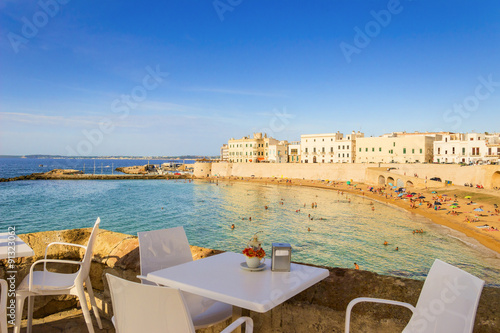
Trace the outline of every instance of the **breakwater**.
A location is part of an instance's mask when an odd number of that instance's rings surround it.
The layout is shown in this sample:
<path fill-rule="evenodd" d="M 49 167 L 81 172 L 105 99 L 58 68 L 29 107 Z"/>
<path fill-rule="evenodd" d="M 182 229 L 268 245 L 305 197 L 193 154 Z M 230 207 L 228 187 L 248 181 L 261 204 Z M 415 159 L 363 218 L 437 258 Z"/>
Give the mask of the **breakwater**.
<path fill-rule="evenodd" d="M 10 178 L 0 178 L 0 182 L 5 182 L 27 180 L 122 180 L 145 179 L 187 179 L 192 178 L 188 175 L 159 175 L 137 174 L 123 174 L 118 175 L 100 174 L 58 174 L 38 173 L 34 173 L 29 175 L 21 176 Z"/>

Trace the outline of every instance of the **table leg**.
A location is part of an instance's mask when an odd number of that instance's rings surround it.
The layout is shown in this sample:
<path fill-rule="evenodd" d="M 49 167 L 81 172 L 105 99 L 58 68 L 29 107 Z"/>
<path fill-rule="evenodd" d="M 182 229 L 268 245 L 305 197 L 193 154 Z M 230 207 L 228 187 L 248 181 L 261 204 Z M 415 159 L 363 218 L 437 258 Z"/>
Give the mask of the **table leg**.
<path fill-rule="evenodd" d="M 249 316 L 250 314 L 250 310 L 241 308 L 236 306 L 233 306 L 232 309 L 232 321 L 234 321 L 237 319 L 242 316 Z M 246 330 L 244 324 L 243 325 L 243 329 L 242 326 L 239 327 L 232 332 L 236 333 L 245 333 Z"/>

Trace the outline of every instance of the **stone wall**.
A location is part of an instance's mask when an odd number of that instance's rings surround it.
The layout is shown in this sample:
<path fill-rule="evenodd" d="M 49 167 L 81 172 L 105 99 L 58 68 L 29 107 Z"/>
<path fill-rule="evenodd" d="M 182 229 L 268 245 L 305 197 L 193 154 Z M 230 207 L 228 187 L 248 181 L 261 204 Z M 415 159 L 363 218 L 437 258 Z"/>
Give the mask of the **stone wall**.
<path fill-rule="evenodd" d="M 249 312 L 255 323 L 255 332 L 284 332 L 288 333 L 299 332 L 343 332 L 345 314 L 345 310 L 350 300 L 360 296 L 386 298 L 416 304 L 423 282 L 414 280 L 379 275 L 371 272 L 329 267 L 330 276 L 326 279 L 266 313 Z M 97 240 L 91 272 L 91 280 L 102 314 L 107 317 L 111 317 L 112 309 L 105 274 L 110 273 L 130 280 L 137 281 L 136 277 L 139 273 L 139 264 L 138 241 L 136 237 L 104 230 L 101 230 Z M 400 332 L 410 317 L 410 311 L 404 308 L 385 305 L 361 304 L 355 307 L 352 322 L 353 331 L 362 332 L 383 331 L 387 333 Z M 85 244 L 90 236 L 90 229 L 74 229 L 76 230 L 54 231 L 20 235 L 35 251 L 35 256 L 31 258 L 21 258 L 16 261 L 17 285 L 27 273 L 33 261 L 42 258 L 47 243 L 58 241 Z M 477 313 L 474 332 L 500 332 L 500 288 L 484 288 Z M 35 304 L 35 317 L 39 317 L 77 306 L 76 300 L 71 297 L 37 297 Z M 48 256 L 53 258 L 70 259 L 81 258 L 82 252 L 60 248 Z M 191 250 L 195 260 L 214 254 L 215 251 L 192 246 Z M 205 333 L 218 332 L 228 323 L 198 331 Z M 5 259 L 0 264 L 0 278 L 6 278 Z"/>
<path fill-rule="evenodd" d="M 399 164 L 395 163 L 383 164 L 355 164 L 291 163 L 222 163 L 198 162 L 194 166 L 194 177 L 216 176 L 223 177 L 252 177 L 269 177 L 303 179 L 311 180 L 322 179 L 361 182 L 377 184 L 378 175 L 375 170 L 386 170 L 390 168 L 392 174 L 404 176 L 407 180 L 411 180 L 418 184 L 423 184 L 425 180 L 435 177 L 441 178 L 443 182 L 447 180 L 452 181 L 453 184 L 462 185 L 466 183 L 480 184 L 487 188 L 500 187 L 500 165 L 486 165 L 464 166 L 453 164 L 421 164 L 417 163 Z M 433 184 L 439 187 L 443 184 Z M 419 177 L 414 177 L 415 173 Z"/>

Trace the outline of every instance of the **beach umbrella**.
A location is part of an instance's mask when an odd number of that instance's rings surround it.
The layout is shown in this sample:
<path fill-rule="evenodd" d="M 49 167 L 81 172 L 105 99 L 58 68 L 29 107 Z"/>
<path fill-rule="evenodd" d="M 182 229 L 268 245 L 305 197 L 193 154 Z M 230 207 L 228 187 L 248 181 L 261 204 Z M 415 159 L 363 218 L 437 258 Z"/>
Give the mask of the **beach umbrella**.
<path fill-rule="evenodd" d="M 471 196 L 466 196 L 463 198 L 467 199 L 471 199 Z"/>
<path fill-rule="evenodd" d="M 431 193 L 436 194 L 437 192 L 436 191 L 432 191 Z"/>
<path fill-rule="evenodd" d="M 407 197 L 412 197 L 413 195 L 412 194 L 408 194 L 408 195 L 405 196 Z"/>
<path fill-rule="evenodd" d="M 389 182 L 388 184 L 391 186 L 393 186 L 393 184 Z"/>
<path fill-rule="evenodd" d="M 418 193 L 412 192 L 411 195 L 416 195 Z"/>
<path fill-rule="evenodd" d="M 405 195 L 403 194 L 405 193 L 402 193 L 398 194 L 398 197 Z M 396 190 L 396 192 L 397 192 L 397 191 Z"/>
<path fill-rule="evenodd" d="M 396 189 L 396 186 L 392 186 L 393 189 Z"/>
<path fill-rule="evenodd" d="M 485 211 L 481 208 L 477 208 L 475 209 L 473 210 L 475 211 Z"/>
<path fill-rule="evenodd" d="M 436 202 L 435 200 L 434 205 L 441 205 L 441 203 L 437 201 Z"/>
<path fill-rule="evenodd" d="M 421 199 L 425 199 L 427 197 L 423 196 L 420 196 L 417 198 Z"/>
<path fill-rule="evenodd" d="M 447 196 L 447 194 L 443 194 L 442 196 Z"/>

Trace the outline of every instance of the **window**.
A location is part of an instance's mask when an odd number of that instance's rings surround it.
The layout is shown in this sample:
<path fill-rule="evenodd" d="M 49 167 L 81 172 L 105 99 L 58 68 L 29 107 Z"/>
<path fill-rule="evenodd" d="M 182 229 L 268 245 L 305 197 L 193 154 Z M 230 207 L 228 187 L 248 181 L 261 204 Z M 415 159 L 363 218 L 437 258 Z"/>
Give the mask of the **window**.
<path fill-rule="evenodd" d="M 321 140 L 324 142 L 324 139 Z"/>
<path fill-rule="evenodd" d="M 440 154 L 440 149 L 442 148 L 438 147 L 437 154 Z"/>
<path fill-rule="evenodd" d="M 315 138 L 314 141 L 315 142 L 316 142 Z"/>
<path fill-rule="evenodd" d="M 325 147 L 322 147 L 322 152 L 325 153 Z"/>
<path fill-rule="evenodd" d="M 368 152 L 368 148 L 365 148 L 365 151 Z"/>
<path fill-rule="evenodd" d="M 412 149 L 412 154 L 416 153 L 415 152 L 415 149 Z"/>
<path fill-rule="evenodd" d="M 403 154 L 406 154 L 406 148 L 403 148 Z"/>
<path fill-rule="evenodd" d="M 342 157 L 345 157 L 343 152 Z"/>
<path fill-rule="evenodd" d="M 314 146 L 313 151 L 314 152 L 316 152 L 316 148 Z"/>
<path fill-rule="evenodd" d="M 452 147 L 452 154 L 455 154 L 455 147 Z"/>
<path fill-rule="evenodd" d="M 422 154 L 422 149 L 420 149 L 420 154 Z"/>
<path fill-rule="evenodd" d="M 333 147 L 331 147 L 330 152 L 333 153 Z"/>
<path fill-rule="evenodd" d="M 346 157 L 349 157 L 349 153 L 345 154 L 348 156 Z"/>
<path fill-rule="evenodd" d="M 395 147 L 395 142 L 393 142 L 393 147 Z"/>
<path fill-rule="evenodd" d="M 363 151 L 362 150 L 362 148 L 359 148 L 359 152 Z"/>
<path fill-rule="evenodd" d="M 347 149 L 349 149 L 349 145 L 347 145 Z"/>
<path fill-rule="evenodd" d="M 342 149 L 345 149 L 345 146 L 343 144 Z"/>
<path fill-rule="evenodd" d="M 372 146 L 372 152 L 376 151 L 375 150 L 374 146 L 373 148 Z"/>
<path fill-rule="evenodd" d="M 340 149 L 340 144 L 338 147 L 339 151 Z"/>
<path fill-rule="evenodd" d="M 465 155 L 465 150 L 466 150 L 464 146 L 462 149 L 462 154 Z"/>
<path fill-rule="evenodd" d="M 338 153 L 338 157 L 340 158 L 340 153 Z"/>
<path fill-rule="evenodd" d="M 305 153 L 308 153 L 308 148 L 305 148 Z"/>

